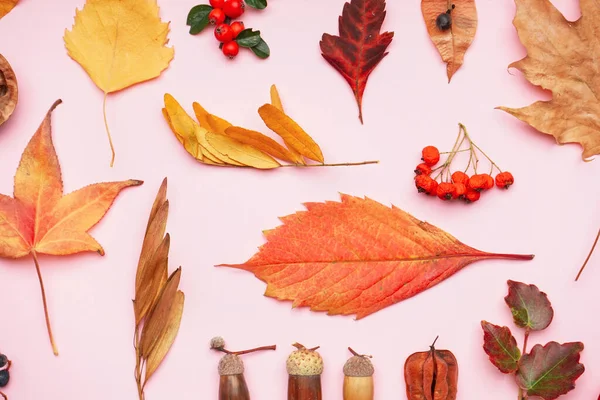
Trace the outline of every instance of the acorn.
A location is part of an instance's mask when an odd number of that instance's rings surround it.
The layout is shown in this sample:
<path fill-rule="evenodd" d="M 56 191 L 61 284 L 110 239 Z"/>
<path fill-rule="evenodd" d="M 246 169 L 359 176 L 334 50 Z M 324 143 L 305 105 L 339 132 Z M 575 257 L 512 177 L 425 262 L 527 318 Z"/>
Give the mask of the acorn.
<path fill-rule="evenodd" d="M 358 354 L 350 347 L 347 349 L 354 355 L 345 362 L 343 370 L 344 374 L 343 395 L 343 400 L 374 400 L 374 383 L 373 379 L 374 369 L 372 362 L 370 360 L 371 356 Z"/>
<path fill-rule="evenodd" d="M 298 349 L 291 353 L 286 362 L 286 368 L 289 375 L 288 384 L 288 400 L 322 400 L 321 377 L 323 370 L 323 361 L 321 355 L 316 351 L 319 347 L 308 349 L 300 344 L 296 343 L 292 345 Z"/>
<path fill-rule="evenodd" d="M 214 337 L 210 342 L 211 349 L 226 353 L 219 362 L 218 368 L 218 372 L 220 376 L 219 391 L 219 400 L 250 400 L 249 392 L 244 375 L 244 365 L 240 355 L 247 354 L 253 352 L 265 350 L 275 350 L 277 346 L 265 346 L 243 351 L 233 352 L 225 349 L 225 341 L 220 337 Z"/>

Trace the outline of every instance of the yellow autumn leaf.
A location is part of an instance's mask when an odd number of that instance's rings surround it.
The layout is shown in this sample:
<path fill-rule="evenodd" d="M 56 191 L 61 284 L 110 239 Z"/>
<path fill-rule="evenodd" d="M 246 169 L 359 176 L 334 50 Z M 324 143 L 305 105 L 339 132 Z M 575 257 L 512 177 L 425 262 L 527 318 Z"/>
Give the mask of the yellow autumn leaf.
<path fill-rule="evenodd" d="M 206 135 L 207 140 L 212 147 L 218 151 L 220 156 L 221 155 L 228 157 L 245 166 L 261 169 L 270 169 L 277 168 L 281 166 L 275 159 L 259 150 L 249 145 L 237 141 L 227 136 L 217 133 L 208 131 Z"/>
<path fill-rule="evenodd" d="M 0 0 L 0 19 L 10 12 L 17 4 L 19 0 Z"/>
<path fill-rule="evenodd" d="M 270 89 L 271 105 L 272 105 L 278 109 L 283 112 L 285 112 L 282 104 L 280 96 L 277 89 L 275 85 L 272 85 Z"/>
<path fill-rule="evenodd" d="M 106 95 L 111 93 L 159 76 L 162 71 L 167 68 L 174 55 L 174 49 L 166 47 L 169 24 L 161 21 L 156 0 L 87 0 L 82 10 L 76 10 L 75 21 L 71 31 L 65 30 L 64 39 L 69 56 L 82 66 L 96 85 L 104 92 L 104 119 L 112 153 L 111 167 L 114 162 L 114 150 L 106 118 Z"/>
<path fill-rule="evenodd" d="M 265 123 L 271 130 L 280 135 L 289 147 L 294 149 L 303 156 L 320 163 L 324 163 L 324 158 L 321 150 L 317 143 L 291 118 L 274 106 L 270 104 L 265 104 L 259 108 L 258 112 Z"/>
<path fill-rule="evenodd" d="M 294 164 L 302 164 L 303 162 L 301 156 L 294 154 L 269 137 L 259 132 L 245 129 L 246 128 L 236 127 L 233 126 L 226 129 L 225 134 L 230 137 L 240 142 L 254 147 L 278 159 Z"/>
<path fill-rule="evenodd" d="M 200 126 L 210 131 L 222 134 L 224 134 L 226 129 L 232 125 L 231 123 L 215 115 L 211 114 L 204 109 L 199 103 L 195 102 L 193 104 L 193 108 L 197 119 L 200 124 Z"/>
<path fill-rule="evenodd" d="M 165 106 L 163 113 L 172 130 L 178 139 L 189 153 L 201 162 L 211 165 L 217 165 L 228 164 L 238 166 L 243 166 L 244 164 L 238 162 L 222 154 L 211 146 L 206 139 L 207 130 L 203 128 L 189 116 L 173 96 L 169 94 L 165 94 L 164 98 Z"/>
<path fill-rule="evenodd" d="M 273 84 L 270 89 L 271 104 L 282 112 L 285 113 L 279 93 L 275 85 Z M 288 148 L 290 153 L 292 154 L 295 160 L 297 160 L 296 164 L 306 165 L 305 161 L 301 154 L 297 151 L 284 139 L 284 142 Z"/>

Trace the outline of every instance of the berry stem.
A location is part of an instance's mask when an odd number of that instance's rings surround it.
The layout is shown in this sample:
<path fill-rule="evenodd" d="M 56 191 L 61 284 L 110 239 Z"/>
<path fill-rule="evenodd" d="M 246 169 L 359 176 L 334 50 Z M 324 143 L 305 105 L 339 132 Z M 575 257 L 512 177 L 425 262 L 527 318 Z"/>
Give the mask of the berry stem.
<path fill-rule="evenodd" d="M 575 279 L 575 281 L 578 281 L 593 253 L 598 242 L 600 238 L 600 230 L 599 230 L 591 249 L 586 258 Z"/>
<path fill-rule="evenodd" d="M 105 127 L 109 142 L 112 155 L 111 158 L 110 167 L 113 167 L 115 158 L 115 152 L 109 127 L 107 120 L 106 109 L 106 102 L 108 93 L 106 92 L 104 93 L 103 104 L 103 115 Z"/>
<path fill-rule="evenodd" d="M 58 349 L 55 342 L 53 337 L 50 319 L 48 310 L 45 290 L 40 268 L 36 252 L 35 251 L 31 251 L 34 261 L 39 282 L 40 286 L 43 304 L 48 335 L 53 351 L 54 355 L 57 356 L 59 355 Z"/>
<path fill-rule="evenodd" d="M 362 161 L 364 162 L 346 163 L 339 163 L 325 164 L 327 163 L 319 164 L 309 164 L 305 165 L 295 164 L 291 164 L 281 165 L 281 167 L 297 167 L 301 168 L 314 167 L 327 167 L 350 166 L 355 166 L 373 164 L 377 164 L 380 162 L 378 161 Z"/>
<path fill-rule="evenodd" d="M 447 158 L 445 162 L 439 167 L 432 171 L 433 172 L 441 168 L 441 171 L 432 179 L 437 180 L 441 176 L 442 176 L 445 171 L 449 171 L 449 167 L 464 141 L 464 135 L 461 140 L 460 129 L 459 133 L 453 146 L 451 152 L 439 153 L 442 154 L 451 154 Z"/>
<path fill-rule="evenodd" d="M 499 172 L 503 172 L 502 171 L 498 165 L 473 141 L 469 135 L 465 126 L 461 123 L 459 123 L 460 128 L 463 129 L 464 133 L 471 145 L 475 148 L 490 161 L 492 167 L 490 171 L 490 176 L 493 172 L 493 168 L 495 167 Z"/>

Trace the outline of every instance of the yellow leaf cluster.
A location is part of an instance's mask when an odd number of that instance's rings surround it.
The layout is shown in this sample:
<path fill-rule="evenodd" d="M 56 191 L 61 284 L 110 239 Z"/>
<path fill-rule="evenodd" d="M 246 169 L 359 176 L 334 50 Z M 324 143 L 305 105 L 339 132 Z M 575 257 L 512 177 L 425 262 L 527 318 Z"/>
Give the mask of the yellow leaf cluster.
<path fill-rule="evenodd" d="M 284 111 L 278 91 L 274 85 L 271 88 L 271 104 L 262 105 L 258 111 L 265 124 L 283 140 L 285 147 L 270 137 L 259 132 L 235 126 L 223 119 L 208 112 L 198 103 L 192 103 L 196 120 L 189 116 L 171 94 L 165 94 L 164 98 L 165 106 L 162 110 L 163 115 L 177 138 L 191 155 L 201 162 L 209 165 L 243 167 L 250 167 L 260 169 L 273 169 L 283 166 L 278 160 L 288 163 L 287 165 L 306 166 L 306 158 L 324 166 L 324 158 L 321 150 L 317 143 L 291 118 Z"/>
<path fill-rule="evenodd" d="M 181 266 L 168 276 L 168 257 L 170 245 L 170 235 L 165 233 L 169 207 L 169 203 L 166 198 L 167 182 L 166 177 L 158 192 L 151 211 L 143 243 L 136 276 L 134 301 L 136 365 L 135 376 L 139 391 L 143 394 L 143 389 L 146 383 L 158 368 L 170 349 L 177 335 L 182 317 L 185 297 L 183 292 L 178 289 L 181 276 Z"/>

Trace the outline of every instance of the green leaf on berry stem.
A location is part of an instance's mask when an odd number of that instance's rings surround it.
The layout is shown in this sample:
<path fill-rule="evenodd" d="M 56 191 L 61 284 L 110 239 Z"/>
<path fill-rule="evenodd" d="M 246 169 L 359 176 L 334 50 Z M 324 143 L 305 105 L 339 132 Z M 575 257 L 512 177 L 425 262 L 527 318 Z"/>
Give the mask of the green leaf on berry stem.
<path fill-rule="evenodd" d="M 200 33 L 209 23 L 209 15 L 213 8 L 209 5 L 202 4 L 204 5 L 198 5 L 192 8 L 189 13 L 187 19 L 187 23 L 190 27 L 189 33 L 194 35 Z"/>
<path fill-rule="evenodd" d="M 259 43 L 255 46 L 250 48 L 250 50 L 252 50 L 255 55 L 262 59 L 267 59 L 270 55 L 270 51 L 269 47 L 265 41 L 261 38 Z"/>
<path fill-rule="evenodd" d="M 509 328 L 505 326 L 501 327 L 482 320 L 481 325 L 484 332 L 484 350 L 489 357 L 490 362 L 498 368 L 503 373 L 512 373 L 518 370 L 518 364 L 521 354 L 516 342 Z"/>
<path fill-rule="evenodd" d="M 256 9 L 263 9 L 267 7 L 267 0 L 246 0 L 246 5 Z"/>
<path fill-rule="evenodd" d="M 532 331 L 538 331 L 547 328 L 550 324 L 553 318 L 554 312 L 550 302 L 546 294 L 542 292 L 535 286 L 508 280 L 509 292 L 505 299 L 506 304 L 510 307 L 515 324 L 520 327 Z"/>
<path fill-rule="evenodd" d="M 535 345 L 531 350 L 530 354 L 523 355 L 519 364 L 519 369 L 516 376 L 516 380 L 519 387 L 526 391 L 528 396 L 537 396 L 547 400 L 553 400 L 575 388 L 575 382 L 583 373 L 585 369 L 583 364 L 579 363 L 580 353 L 584 347 L 583 343 L 579 342 L 560 344 L 556 342 L 549 342 L 545 346 Z"/>
<path fill-rule="evenodd" d="M 240 47 L 251 48 L 258 45 L 260 43 L 261 39 L 260 35 L 260 31 L 255 31 L 253 32 L 251 28 L 248 28 L 239 33 L 237 37 L 236 36 L 236 41 Z"/>

